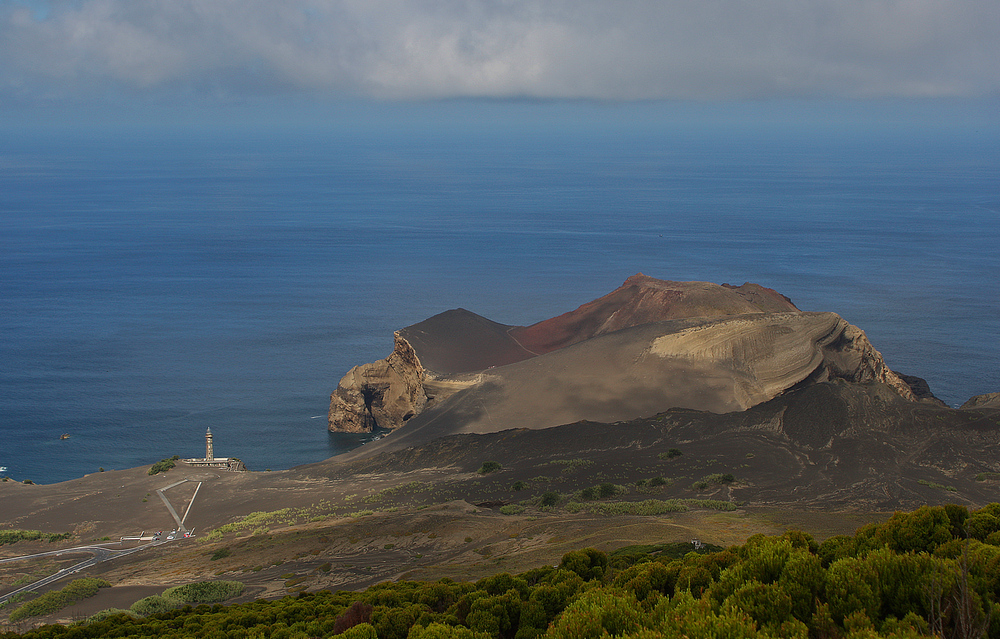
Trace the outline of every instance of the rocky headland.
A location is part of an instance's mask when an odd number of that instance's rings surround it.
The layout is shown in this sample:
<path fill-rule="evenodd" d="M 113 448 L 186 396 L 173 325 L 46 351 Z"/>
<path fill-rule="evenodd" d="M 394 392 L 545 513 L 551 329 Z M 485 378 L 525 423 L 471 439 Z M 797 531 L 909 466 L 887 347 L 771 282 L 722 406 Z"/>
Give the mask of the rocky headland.
<path fill-rule="evenodd" d="M 684 408 L 722 413 L 750 408 L 797 386 L 841 379 L 852 382 L 881 382 L 908 401 L 934 400 L 922 379 L 895 374 L 860 330 L 833 313 L 805 313 L 776 291 L 751 283 L 736 286 L 696 282 L 671 282 L 637 274 L 611 293 L 567 313 L 529 326 L 502 325 L 463 309 L 450 310 L 396 332 L 394 351 L 385 359 L 351 368 L 332 395 L 329 416 L 330 431 L 364 432 L 377 428 L 396 430 L 405 424 L 412 443 L 415 431 L 428 427 L 433 437 L 454 433 L 487 433 L 513 428 L 545 428 L 579 420 L 614 421 L 633 419 L 672 408 Z"/>

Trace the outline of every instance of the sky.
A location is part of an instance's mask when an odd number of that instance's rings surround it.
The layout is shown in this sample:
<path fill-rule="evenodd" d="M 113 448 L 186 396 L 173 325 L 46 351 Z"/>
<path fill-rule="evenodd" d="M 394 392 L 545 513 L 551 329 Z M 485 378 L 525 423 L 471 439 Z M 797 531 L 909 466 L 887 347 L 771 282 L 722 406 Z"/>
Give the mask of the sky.
<path fill-rule="evenodd" d="M 0 0 L 0 115 L 34 117 L 122 108 L 117 116 L 126 120 L 144 109 L 207 108 L 231 105 L 281 109 L 281 104 L 408 103 L 462 99 L 615 102 L 664 101 L 707 103 L 787 101 L 827 102 L 944 101 L 997 105 L 1000 90 L 1000 4 L 995 0 L 464 0 Z"/>

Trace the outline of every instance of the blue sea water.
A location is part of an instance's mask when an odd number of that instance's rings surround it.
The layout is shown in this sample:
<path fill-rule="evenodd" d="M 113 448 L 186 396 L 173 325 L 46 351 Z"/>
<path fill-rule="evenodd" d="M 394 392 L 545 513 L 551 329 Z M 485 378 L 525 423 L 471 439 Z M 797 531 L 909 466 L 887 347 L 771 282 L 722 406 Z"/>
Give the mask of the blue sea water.
<path fill-rule="evenodd" d="M 326 458 L 360 444 L 364 437 L 326 432 L 328 397 L 348 368 L 389 354 L 394 330 L 458 306 L 507 324 L 528 324 L 559 314 L 610 291 L 637 271 L 663 279 L 762 284 L 784 293 L 803 310 L 832 310 L 864 329 L 893 369 L 926 378 L 937 395 L 951 404 L 1000 388 L 1000 148 L 995 137 L 749 132 L 720 134 L 619 128 L 612 133 L 524 128 L 475 132 L 439 127 L 432 131 L 328 130 L 271 135 L 230 132 L 112 137 L 8 135 L 0 150 L 0 464 L 12 478 L 54 483 L 99 470 L 143 466 L 172 455 L 201 456 L 207 426 L 214 432 L 216 454 L 241 458 L 253 470 L 281 469 Z"/>

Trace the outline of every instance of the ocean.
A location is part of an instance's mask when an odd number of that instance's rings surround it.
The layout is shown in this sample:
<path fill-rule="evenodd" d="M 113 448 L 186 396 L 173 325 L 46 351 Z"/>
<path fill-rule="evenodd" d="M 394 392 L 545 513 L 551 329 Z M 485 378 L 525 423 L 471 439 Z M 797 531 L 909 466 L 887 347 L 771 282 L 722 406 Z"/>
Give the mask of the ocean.
<path fill-rule="evenodd" d="M 334 127 L 273 133 L 226 130 L 109 135 L 5 133 L 0 150 L 0 465 L 12 479 L 52 483 L 99 471 L 149 465 L 167 456 L 203 456 L 205 428 L 213 429 L 216 455 L 240 457 L 251 470 L 284 469 L 349 451 L 370 436 L 327 433 L 325 419 L 330 393 L 350 367 L 388 355 L 393 331 L 448 309 L 463 307 L 504 324 L 529 324 L 569 310 L 612 290 L 638 271 L 662 279 L 761 284 L 779 290 L 805 311 L 835 311 L 864 330 L 894 370 L 923 377 L 942 400 L 957 406 L 973 395 L 1000 390 L 1000 145 L 994 136 L 794 130 L 790 132 L 628 127 L 601 132 L 568 125 L 550 132 L 536 127 L 453 128 L 440 122 L 429 130 Z"/>

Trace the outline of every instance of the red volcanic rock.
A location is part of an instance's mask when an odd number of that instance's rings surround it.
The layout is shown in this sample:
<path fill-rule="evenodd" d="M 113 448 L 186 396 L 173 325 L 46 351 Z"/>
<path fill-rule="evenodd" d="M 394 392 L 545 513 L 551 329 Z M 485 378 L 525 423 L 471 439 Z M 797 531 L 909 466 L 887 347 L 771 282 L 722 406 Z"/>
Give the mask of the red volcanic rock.
<path fill-rule="evenodd" d="M 714 317 L 755 313 L 799 311 L 787 297 L 772 290 L 755 284 L 747 283 L 739 287 L 702 282 L 679 282 L 659 280 L 640 273 L 630 277 L 616 290 L 575 310 L 527 327 L 513 327 L 509 333 L 523 347 L 536 354 L 547 353 L 604 334 L 656 321 L 697 317 Z"/>

